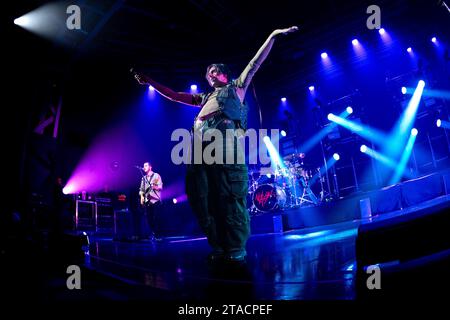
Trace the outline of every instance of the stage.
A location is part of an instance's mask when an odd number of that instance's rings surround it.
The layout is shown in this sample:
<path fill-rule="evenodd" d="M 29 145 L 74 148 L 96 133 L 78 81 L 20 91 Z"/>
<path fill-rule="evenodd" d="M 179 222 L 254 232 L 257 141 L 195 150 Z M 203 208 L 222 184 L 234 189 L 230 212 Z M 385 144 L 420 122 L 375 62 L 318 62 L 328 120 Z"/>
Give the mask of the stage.
<path fill-rule="evenodd" d="M 444 188 L 430 198 L 431 185 L 426 188 L 417 188 L 418 185 L 437 179 L 443 183 L 446 174 L 425 177 L 393 186 L 399 190 L 407 189 L 414 183 L 417 190 L 426 190 L 428 196 L 423 196 L 421 202 L 415 201 L 404 208 L 362 217 L 359 208 L 349 209 L 348 201 L 359 203 L 360 197 L 345 201 L 347 210 L 342 213 L 343 205 L 337 202 L 328 204 L 325 208 L 315 207 L 315 217 L 310 216 L 309 221 L 327 221 L 339 211 L 347 220 L 313 226 L 304 224 L 299 229 L 285 224 L 295 217 L 307 221 L 304 213 L 294 212 L 283 212 L 284 229 L 291 229 L 280 232 L 261 232 L 276 215 L 267 215 L 254 217 L 253 228 L 264 220 L 266 224 L 251 236 L 247 246 L 248 255 L 246 263 L 210 265 L 205 258 L 210 250 L 205 238 L 199 237 L 167 237 L 161 242 L 140 241 L 136 242 L 126 242 L 114 241 L 110 238 L 91 235 L 89 253 L 86 257 L 84 267 L 91 271 L 124 283 L 134 290 L 139 288 L 155 299 L 172 300 L 182 299 L 205 300 L 218 300 L 222 298 L 242 300 L 352 300 L 358 298 L 356 287 L 357 258 L 355 246 L 359 228 L 372 228 L 380 229 L 401 218 L 401 226 L 407 226 L 409 222 L 425 216 L 432 218 L 438 213 L 444 214 L 450 206 L 450 197 L 444 193 Z M 425 230 L 416 236 L 416 248 L 423 245 L 426 249 L 431 237 L 425 238 L 430 231 Z M 370 195 L 379 200 L 386 190 L 381 190 Z M 370 256 L 372 252 L 361 250 L 362 259 Z M 448 261 L 450 254 L 444 251 L 441 261 Z M 392 236 L 391 240 L 406 236 L 401 232 Z M 448 244 L 448 236 L 443 236 L 440 243 Z M 379 203 L 370 210 L 378 208 L 381 204 Z M 391 193 L 387 199 L 394 200 Z M 312 215 L 311 208 L 306 212 Z"/>
<path fill-rule="evenodd" d="M 137 301 L 159 306 L 209 301 L 222 304 L 247 302 L 340 300 L 344 302 L 436 298 L 450 287 L 450 100 L 449 1 L 381 1 L 378 5 L 359 1 L 289 1 L 266 7 L 257 1 L 98 1 L 61 2 L 17 1 L 7 7 L 5 23 L 8 63 L 7 82 L 11 84 L 12 108 L 5 108 L 8 131 L 6 138 L 7 178 L 0 217 L 0 282 L 9 299 L 26 306 L 28 302 L 84 302 Z M 212 256 L 205 234 L 215 249 Z M 292 312 L 303 317 L 301 307 Z"/>
<path fill-rule="evenodd" d="M 267 225 L 260 225 L 259 233 L 254 231 L 247 244 L 248 257 L 245 263 L 209 263 L 206 258 L 210 250 L 205 238 L 200 235 L 166 236 L 161 242 L 139 241 L 114 241 L 113 236 L 89 232 L 85 237 L 82 231 L 68 231 L 63 235 L 53 237 L 49 234 L 35 235 L 32 239 L 10 238 L 10 247 L 4 248 L 3 283 L 10 293 L 10 299 L 32 299 L 36 302 L 75 301 L 210 301 L 218 303 L 234 303 L 246 301 L 289 300 L 339 300 L 398 299 L 439 297 L 440 292 L 450 284 L 448 272 L 450 265 L 450 238 L 448 234 L 450 198 L 442 188 L 442 194 L 423 198 L 402 209 L 375 214 L 371 206 L 372 215 L 363 217 L 360 210 L 344 213 L 350 217 L 345 221 L 273 232 L 261 232 Z M 68 265 L 78 265 L 81 269 L 81 290 L 67 290 L 67 270 Z M 381 268 L 381 290 L 368 290 L 366 284 L 368 278 L 367 267 L 373 265 Z M 321 214 L 318 207 L 314 221 L 327 221 L 327 217 L 316 215 L 339 211 L 342 206 L 331 202 Z M 401 190 L 425 182 L 429 177 L 407 182 L 395 186 Z M 271 222 L 275 214 L 256 217 Z M 25 277 L 31 264 L 33 268 L 33 277 Z M 448 175 L 440 174 L 437 179 L 444 179 Z M 253 226 L 260 224 L 253 218 Z M 429 186 L 421 190 L 431 191 Z M 283 221 L 290 221 L 284 216 Z"/>

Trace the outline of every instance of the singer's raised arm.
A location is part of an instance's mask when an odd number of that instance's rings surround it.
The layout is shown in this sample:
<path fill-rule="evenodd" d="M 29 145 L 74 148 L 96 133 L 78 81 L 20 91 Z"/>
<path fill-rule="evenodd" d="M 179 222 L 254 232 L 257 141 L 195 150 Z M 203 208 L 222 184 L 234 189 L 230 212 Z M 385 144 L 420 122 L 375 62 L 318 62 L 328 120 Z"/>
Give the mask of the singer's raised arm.
<path fill-rule="evenodd" d="M 283 34 L 294 32 L 298 30 L 298 26 L 291 26 L 293 27 L 282 29 L 277 29 L 272 32 L 240 75 L 235 81 L 236 86 L 240 89 L 237 92 L 242 102 L 243 98 L 244 100 L 245 93 L 253 77 L 267 57 L 273 45 L 275 39 L 278 35 Z"/>
<path fill-rule="evenodd" d="M 158 92 L 163 96 L 169 100 L 189 105 L 194 106 L 199 106 L 200 104 L 196 95 L 184 92 L 177 92 L 157 82 L 149 77 L 145 75 L 140 73 L 136 73 L 135 76 L 136 80 L 142 85 L 150 85 Z"/>

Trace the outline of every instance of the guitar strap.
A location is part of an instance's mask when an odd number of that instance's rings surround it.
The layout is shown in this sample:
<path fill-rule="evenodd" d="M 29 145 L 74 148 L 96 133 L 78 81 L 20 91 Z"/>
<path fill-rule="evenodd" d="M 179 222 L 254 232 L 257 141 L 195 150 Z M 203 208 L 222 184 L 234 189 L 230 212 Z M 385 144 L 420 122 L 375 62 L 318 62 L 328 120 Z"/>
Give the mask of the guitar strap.
<path fill-rule="evenodd" d="M 146 174 L 144 177 L 144 178 L 148 184 L 150 189 L 149 194 L 151 191 L 151 186 L 152 188 L 151 182 L 155 173 L 154 171 L 150 177 L 150 178 L 149 180 Z M 161 200 L 159 195 L 155 192 L 155 193 L 158 197 L 159 202 Z"/>

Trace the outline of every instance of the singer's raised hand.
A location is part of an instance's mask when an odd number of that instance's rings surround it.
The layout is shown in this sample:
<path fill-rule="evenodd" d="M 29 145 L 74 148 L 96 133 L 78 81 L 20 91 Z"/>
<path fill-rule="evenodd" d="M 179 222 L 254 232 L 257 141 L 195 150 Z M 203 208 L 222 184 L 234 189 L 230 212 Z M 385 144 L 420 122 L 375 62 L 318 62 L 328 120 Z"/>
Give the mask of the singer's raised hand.
<path fill-rule="evenodd" d="M 137 80 L 139 84 L 143 85 L 147 85 L 149 84 L 149 80 L 148 77 L 142 74 L 138 73 L 137 72 L 134 76 L 136 80 Z"/>
<path fill-rule="evenodd" d="M 293 26 L 288 28 L 282 29 L 277 29 L 272 32 L 272 36 L 276 36 L 280 34 L 282 34 L 286 35 L 286 34 L 298 31 L 299 28 L 297 26 Z"/>

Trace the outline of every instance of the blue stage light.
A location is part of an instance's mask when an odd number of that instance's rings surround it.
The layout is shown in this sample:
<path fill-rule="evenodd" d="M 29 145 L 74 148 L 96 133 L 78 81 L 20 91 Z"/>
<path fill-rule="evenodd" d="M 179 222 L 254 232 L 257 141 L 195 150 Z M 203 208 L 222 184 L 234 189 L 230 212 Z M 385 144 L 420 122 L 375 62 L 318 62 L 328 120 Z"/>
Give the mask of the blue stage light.
<path fill-rule="evenodd" d="M 402 176 L 404 175 L 404 172 L 411 155 L 417 135 L 417 129 L 413 128 L 410 135 L 405 147 L 402 155 L 395 170 L 394 174 L 389 183 L 394 184 L 400 181 Z"/>
<path fill-rule="evenodd" d="M 367 151 L 367 146 L 365 145 L 361 145 L 360 150 L 363 154 L 364 153 Z"/>
<path fill-rule="evenodd" d="M 397 134 L 404 135 L 411 127 L 414 122 L 416 115 L 420 102 L 425 84 L 424 80 L 420 80 L 407 106 L 400 119 L 399 132 L 396 132 L 395 135 L 400 138 L 402 137 Z"/>
<path fill-rule="evenodd" d="M 328 117 L 329 120 L 347 129 L 368 140 L 376 143 L 381 144 L 385 143 L 387 138 L 386 134 L 376 129 L 362 124 L 356 121 L 352 121 L 344 118 L 340 116 L 337 116 L 333 114 L 329 114 Z"/>

